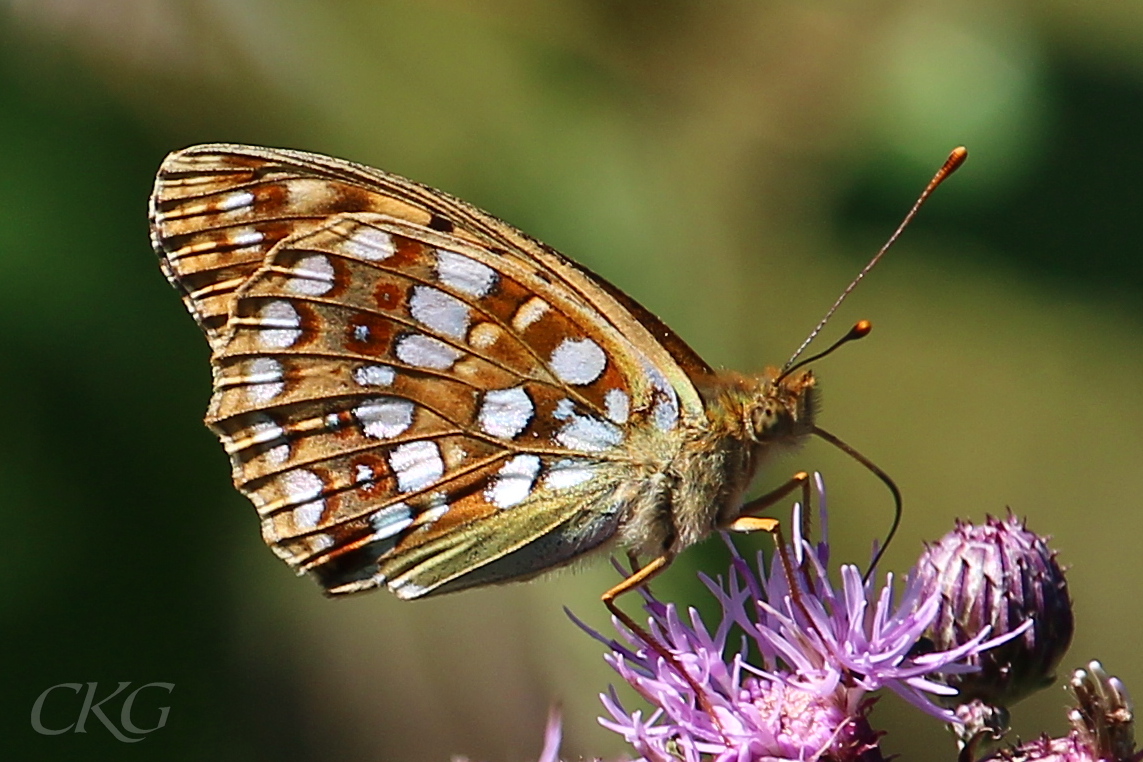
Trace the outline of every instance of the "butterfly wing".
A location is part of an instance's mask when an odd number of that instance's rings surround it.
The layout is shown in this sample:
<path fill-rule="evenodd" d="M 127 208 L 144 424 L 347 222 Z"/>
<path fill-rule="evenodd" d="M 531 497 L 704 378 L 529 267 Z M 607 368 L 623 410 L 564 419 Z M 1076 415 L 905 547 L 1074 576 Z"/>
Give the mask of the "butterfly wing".
<path fill-rule="evenodd" d="M 232 144 L 202 144 L 171 153 L 160 166 L 150 204 L 151 236 L 163 270 L 214 347 L 228 317 L 229 301 L 235 291 L 260 265 L 271 248 L 286 237 L 312 229 L 334 214 L 349 212 L 375 212 L 457 236 L 473 244 L 511 256 L 537 261 L 553 275 L 590 294 L 602 289 L 641 329 L 629 334 L 637 340 L 647 338 L 666 349 L 672 358 L 663 365 L 680 368 L 693 378 L 712 374 L 712 368 L 663 322 L 606 280 L 496 217 L 437 189 L 367 166 L 308 152 Z M 619 329 L 634 330 L 627 320 Z M 607 299 L 599 307 L 609 308 Z"/>
<path fill-rule="evenodd" d="M 375 170 L 310 154 L 233 146 L 203 146 L 172 155 L 161 170 L 152 203 L 154 240 L 167 273 L 214 348 L 215 392 L 207 419 L 231 455 L 236 486 L 257 506 L 267 543 L 293 567 L 313 573 L 332 594 L 385 585 L 405 598 L 530 575 L 563 563 L 611 538 L 631 501 L 643 498 L 678 446 L 678 430 L 703 418 L 702 405 L 687 374 L 709 370 L 672 332 L 615 288 L 513 228 L 447 195 Z"/>

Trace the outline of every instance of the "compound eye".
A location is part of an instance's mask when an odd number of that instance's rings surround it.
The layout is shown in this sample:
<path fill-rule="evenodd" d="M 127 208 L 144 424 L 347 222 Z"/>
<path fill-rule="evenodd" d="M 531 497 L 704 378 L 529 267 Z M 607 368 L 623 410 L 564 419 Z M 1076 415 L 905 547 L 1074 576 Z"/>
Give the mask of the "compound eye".
<path fill-rule="evenodd" d="M 752 416 L 752 425 L 756 436 L 762 436 L 769 432 L 776 425 L 778 416 L 776 411 L 772 405 L 764 405 L 755 409 Z"/>

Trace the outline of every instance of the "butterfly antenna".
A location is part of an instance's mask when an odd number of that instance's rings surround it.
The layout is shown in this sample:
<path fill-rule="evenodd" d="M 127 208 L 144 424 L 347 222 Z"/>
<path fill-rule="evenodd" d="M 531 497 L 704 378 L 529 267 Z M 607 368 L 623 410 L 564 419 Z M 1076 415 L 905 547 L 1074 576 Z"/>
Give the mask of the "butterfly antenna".
<path fill-rule="evenodd" d="M 962 146 L 954 149 L 944 164 L 937 172 L 920 195 L 908 213 L 888 240 L 843 291 L 817 325 L 782 368 L 783 375 L 790 371 L 798 358 L 821 331 L 839 307 L 862 279 L 871 271 L 910 223 L 920 208 L 936 188 L 965 162 L 968 154 L 966 148 Z M 837 347 L 832 347 L 827 353 Z"/>
<path fill-rule="evenodd" d="M 849 332 L 825 350 L 802 360 L 793 365 L 788 365 L 775 380 L 775 384 L 779 383 L 785 378 L 800 368 L 810 364 L 828 355 L 845 344 L 855 340 L 863 338 L 873 329 L 869 320 L 861 320 L 852 327 Z"/>
<path fill-rule="evenodd" d="M 903 512 L 903 503 L 901 494 L 895 482 L 879 467 L 855 449 L 834 435 L 814 425 L 812 433 L 840 449 L 864 466 L 882 481 L 888 488 L 892 494 L 894 501 L 894 518 L 884 541 L 877 550 L 868 569 L 863 577 L 863 581 L 868 581 L 893 539 L 899 527 Z"/>

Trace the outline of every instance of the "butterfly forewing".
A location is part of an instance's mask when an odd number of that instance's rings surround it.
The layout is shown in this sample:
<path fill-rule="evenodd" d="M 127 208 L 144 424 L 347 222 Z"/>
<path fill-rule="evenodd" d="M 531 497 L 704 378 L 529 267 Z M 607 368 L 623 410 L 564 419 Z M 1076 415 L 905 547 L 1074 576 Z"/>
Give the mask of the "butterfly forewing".
<path fill-rule="evenodd" d="M 548 276 L 567 283 L 619 331 L 642 346 L 653 362 L 667 371 L 680 368 L 692 377 L 712 374 L 712 370 L 689 346 L 655 316 L 605 280 L 514 227 L 447 193 L 367 166 L 312 153 L 234 144 L 205 144 L 170 153 L 160 168 L 151 200 L 152 240 L 164 271 L 214 346 L 226 322 L 230 296 L 261 264 L 268 251 L 283 238 L 317 227 L 334 214 L 345 212 L 375 212 L 445 232 L 547 271 Z M 689 395 L 690 383 L 678 383 L 687 409 L 695 414 L 702 406 Z"/>
<path fill-rule="evenodd" d="M 666 346 L 683 343 L 637 305 L 619 303 L 607 284 L 516 230 L 442 193 L 366 168 L 309 154 L 209 145 L 172 156 L 164 165 L 153 200 L 153 233 L 166 270 L 214 346 L 215 393 L 207 419 L 232 457 L 235 483 L 259 508 L 265 540 L 291 565 L 314 573 L 330 592 L 350 592 L 384 583 L 404 598 L 532 574 L 567 560 L 613 537 L 625 503 L 637 498 L 639 468 L 658 473 L 678 443 L 671 433 L 703 412 L 688 374 L 709 371 L 688 348 L 676 364 Z"/>

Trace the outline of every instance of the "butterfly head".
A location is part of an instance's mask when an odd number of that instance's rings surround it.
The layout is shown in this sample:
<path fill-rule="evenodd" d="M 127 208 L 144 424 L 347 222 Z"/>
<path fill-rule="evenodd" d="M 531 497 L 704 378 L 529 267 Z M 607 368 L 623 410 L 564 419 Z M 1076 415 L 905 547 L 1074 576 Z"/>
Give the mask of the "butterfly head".
<path fill-rule="evenodd" d="M 817 403 L 816 380 L 811 370 L 805 370 L 780 376 L 775 372 L 766 374 L 761 392 L 748 403 L 746 411 L 750 438 L 759 443 L 780 443 L 793 444 L 803 440 L 813 432 Z"/>

